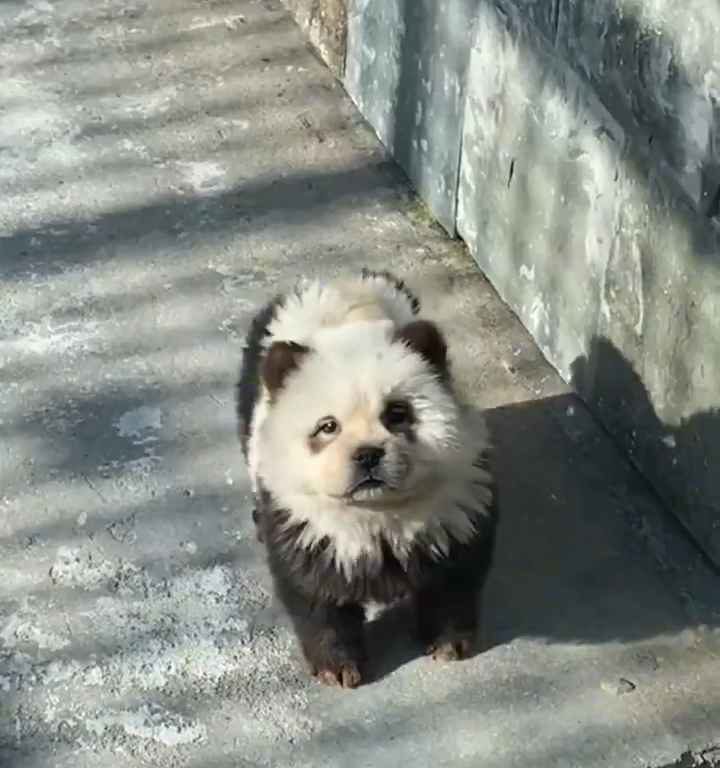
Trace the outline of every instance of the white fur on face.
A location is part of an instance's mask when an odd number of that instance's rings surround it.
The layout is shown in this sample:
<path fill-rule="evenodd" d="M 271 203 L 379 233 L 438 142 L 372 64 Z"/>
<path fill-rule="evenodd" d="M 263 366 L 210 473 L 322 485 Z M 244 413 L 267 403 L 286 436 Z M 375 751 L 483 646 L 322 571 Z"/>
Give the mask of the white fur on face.
<path fill-rule="evenodd" d="M 377 557 L 377 537 L 382 534 L 401 558 L 418 533 L 425 532 L 435 539 L 437 556 L 447 549 L 448 533 L 463 541 L 475 532 L 470 512 L 489 502 L 486 489 L 477 485 L 488 477 L 473 465 L 479 447 L 468 445 L 457 404 L 424 360 L 401 343 L 392 341 L 394 324 L 386 320 L 327 328 L 313 335 L 313 350 L 302 362 L 299 369 L 291 373 L 275 401 L 267 410 L 257 436 L 258 473 L 279 504 L 290 511 L 291 522 L 305 522 L 303 542 L 308 547 L 327 536 L 331 541 L 338 566 L 349 571 L 360 556 Z M 360 445 L 380 445 L 385 449 L 389 475 L 395 479 L 395 488 L 379 494 L 369 503 L 346 496 L 354 471 L 352 455 Z M 388 399 L 408 401 L 414 415 L 413 438 L 386 430 L 380 418 Z M 329 416 L 340 424 L 340 432 L 317 450 L 310 437 L 317 422 Z"/>
<path fill-rule="evenodd" d="M 314 335 L 326 328 L 384 319 L 392 323 L 395 328 L 400 328 L 413 320 L 415 315 L 409 297 L 385 277 L 379 276 L 355 277 L 324 284 L 320 280 L 302 281 L 295 291 L 287 295 L 269 327 L 264 346 L 268 347 L 275 341 L 291 341 L 312 346 Z M 254 494 L 258 493 L 258 467 L 259 463 L 258 440 L 259 431 L 268 413 L 268 392 L 262 392 L 254 410 L 248 444 L 248 461 L 251 484 Z"/>
<path fill-rule="evenodd" d="M 315 347 L 296 372 L 292 372 L 265 419 L 260 438 L 262 456 L 283 455 L 287 458 L 281 469 L 276 462 L 261 462 L 260 473 L 276 495 L 302 493 L 325 496 L 343 496 L 351 482 L 352 455 L 358 447 L 365 445 L 381 446 L 398 461 L 409 461 L 415 474 L 429 472 L 449 450 L 454 454 L 457 444 L 457 410 L 453 399 L 443 388 L 425 361 L 400 343 L 392 343 L 393 326 L 384 321 L 326 330 L 315 335 Z M 382 424 L 381 417 L 387 402 L 392 400 L 407 401 L 415 415 L 414 439 L 391 432 Z M 313 450 L 311 435 L 317 423 L 326 418 L 333 418 L 339 423 L 339 434 L 318 450 Z"/>

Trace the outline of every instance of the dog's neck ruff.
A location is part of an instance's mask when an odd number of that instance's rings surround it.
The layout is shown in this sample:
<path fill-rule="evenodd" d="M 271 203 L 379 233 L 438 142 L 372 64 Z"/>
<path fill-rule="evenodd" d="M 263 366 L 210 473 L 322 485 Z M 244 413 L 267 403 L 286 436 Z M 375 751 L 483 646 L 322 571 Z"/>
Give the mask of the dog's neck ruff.
<path fill-rule="evenodd" d="M 274 502 L 286 512 L 285 527 L 299 530 L 295 543 L 308 551 L 321 550 L 348 579 L 360 561 L 370 565 L 382 562 L 384 546 L 389 548 L 400 563 L 405 563 L 414 548 L 422 548 L 432 559 L 441 559 L 449 553 L 451 540 L 466 543 L 477 533 L 478 523 L 487 515 L 492 499 L 489 473 L 479 465 L 473 464 L 466 468 L 466 477 L 442 479 L 423 497 L 399 505 L 378 503 L 371 505 L 354 504 L 341 500 L 297 494 L 284 498 L 275 498 Z"/>

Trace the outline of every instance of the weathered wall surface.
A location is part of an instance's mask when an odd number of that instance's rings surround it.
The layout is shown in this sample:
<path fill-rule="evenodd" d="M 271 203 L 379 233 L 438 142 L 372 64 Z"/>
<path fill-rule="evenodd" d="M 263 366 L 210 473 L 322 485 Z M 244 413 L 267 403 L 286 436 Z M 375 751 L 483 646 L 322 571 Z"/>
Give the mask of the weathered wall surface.
<path fill-rule="evenodd" d="M 445 228 L 463 236 L 476 260 L 564 377 L 573 383 L 707 552 L 720 564 L 720 379 L 720 5 L 700 0 L 457 0 L 348 0 L 344 85 Z"/>
<path fill-rule="evenodd" d="M 487 275 L 533 334 L 546 355 L 591 404 L 655 487 L 716 561 L 720 562 L 720 382 L 720 244 L 717 215 L 720 126 L 717 119 L 720 81 L 720 12 L 711 20 L 697 2 L 683 19 L 668 4 L 651 27 L 645 2 L 645 17 L 633 17 L 631 3 L 578 2 L 557 3 L 554 17 L 536 13 L 540 3 L 480 3 L 470 59 L 459 191 L 458 229 Z M 694 68 L 682 68 L 692 47 Z"/>
<path fill-rule="evenodd" d="M 342 78 L 344 73 L 347 24 L 347 0 L 284 0 L 285 4 L 293 14 L 298 23 L 307 34 L 311 42 L 329 67 L 337 77 Z"/>
<path fill-rule="evenodd" d="M 345 85 L 349 93 L 415 186 L 437 219 L 451 234 L 455 234 L 457 180 L 464 99 L 465 73 L 477 0 L 349 0 L 347 53 Z"/>

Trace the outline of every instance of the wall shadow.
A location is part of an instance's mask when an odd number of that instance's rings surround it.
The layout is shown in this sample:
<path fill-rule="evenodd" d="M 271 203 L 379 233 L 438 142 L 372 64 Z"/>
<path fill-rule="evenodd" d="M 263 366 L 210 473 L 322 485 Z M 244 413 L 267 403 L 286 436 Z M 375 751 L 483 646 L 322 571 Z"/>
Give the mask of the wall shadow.
<path fill-rule="evenodd" d="M 720 547 L 720 486 L 716 469 L 720 462 L 720 407 L 696 413 L 676 425 L 665 424 L 657 414 L 648 391 L 641 377 L 622 353 L 609 339 L 599 337 L 592 340 L 589 356 L 577 359 L 572 367 L 572 385 L 596 413 L 617 442 L 618 446 L 650 481 L 670 511 L 687 527 L 698 544 L 712 556 Z"/>

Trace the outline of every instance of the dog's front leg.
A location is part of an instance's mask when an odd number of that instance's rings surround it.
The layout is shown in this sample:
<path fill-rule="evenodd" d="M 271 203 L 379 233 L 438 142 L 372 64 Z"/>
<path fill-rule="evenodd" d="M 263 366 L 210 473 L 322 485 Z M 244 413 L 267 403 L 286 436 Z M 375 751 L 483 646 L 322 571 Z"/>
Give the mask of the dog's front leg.
<path fill-rule="evenodd" d="M 304 655 L 312 674 L 325 684 L 353 688 L 358 686 L 362 679 L 362 669 L 366 658 L 363 633 L 364 610 L 361 605 L 353 604 L 341 605 L 310 599 L 293 589 L 287 588 L 280 595 L 291 618 Z"/>
<path fill-rule="evenodd" d="M 468 581 L 453 575 L 438 584 L 434 584 L 420 590 L 416 596 L 419 634 L 426 653 L 435 659 L 446 660 L 456 660 L 469 657 L 476 639 L 479 620 L 479 586 L 475 578 Z"/>

